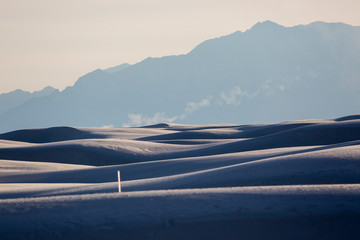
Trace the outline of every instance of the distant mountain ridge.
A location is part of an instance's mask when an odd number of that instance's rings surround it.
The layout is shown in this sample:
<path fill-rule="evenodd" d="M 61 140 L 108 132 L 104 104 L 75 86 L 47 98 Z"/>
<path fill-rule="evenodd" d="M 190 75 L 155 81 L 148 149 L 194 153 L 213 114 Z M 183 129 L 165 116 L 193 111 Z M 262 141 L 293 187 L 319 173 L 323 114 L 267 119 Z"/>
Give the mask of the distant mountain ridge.
<path fill-rule="evenodd" d="M 47 96 L 53 93 L 58 90 L 52 87 L 48 86 L 39 91 L 30 92 L 19 89 L 6 93 L 0 94 L 0 114 L 5 112 L 26 102 L 33 98 Z"/>
<path fill-rule="evenodd" d="M 120 64 L 120 65 L 108 68 L 103 71 L 105 71 L 109 73 L 114 73 L 122 70 L 128 68 L 126 67 L 130 67 L 131 65 L 127 63 L 123 63 L 125 64 Z"/>
<path fill-rule="evenodd" d="M 99 126 L 111 125 L 116 127 L 147 125 L 163 122 L 192 123 L 261 123 L 310 118 L 331 118 L 359 113 L 360 107 L 360 28 L 340 23 L 315 22 L 308 25 L 300 25 L 293 27 L 285 27 L 270 21 L 255 24 L 251 29 L 244 32 L 239 31 L 229 35 L 205 41 L 197 46 L 188 54 L 158 58 L 148 58 L 134 65 L 125 64 L 105 70 L 96 70 L 81 77 L 73 86 L 45 97 L 31 99 L 18 106 L 0 114 L 0 132 L 27 128 L 62 126 Z"/>

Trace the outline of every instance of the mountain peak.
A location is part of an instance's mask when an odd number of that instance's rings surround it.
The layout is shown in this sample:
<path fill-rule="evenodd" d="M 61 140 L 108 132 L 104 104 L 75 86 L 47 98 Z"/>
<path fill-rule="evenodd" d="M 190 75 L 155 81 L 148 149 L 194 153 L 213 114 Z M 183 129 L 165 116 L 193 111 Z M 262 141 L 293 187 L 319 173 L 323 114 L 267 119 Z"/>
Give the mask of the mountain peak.
<path fill-rule="evenodd" d="M 42 89 L 38 91 L 34 91 L 33 94 L 35 94 L 37 96 L 44 96 L 49 95 L 55 91 L 58 90 L 50 86 L 46 86 L 48 87 L 45 87 Z"/>
<path fill-rule="evenodd" d="M 283 28 L 283 26 L 269 20 L 267 20 L 265 21 L 256 23 L 250 30 L 252 31 L 257 30 L 272 30 L 276 29 Z"/>

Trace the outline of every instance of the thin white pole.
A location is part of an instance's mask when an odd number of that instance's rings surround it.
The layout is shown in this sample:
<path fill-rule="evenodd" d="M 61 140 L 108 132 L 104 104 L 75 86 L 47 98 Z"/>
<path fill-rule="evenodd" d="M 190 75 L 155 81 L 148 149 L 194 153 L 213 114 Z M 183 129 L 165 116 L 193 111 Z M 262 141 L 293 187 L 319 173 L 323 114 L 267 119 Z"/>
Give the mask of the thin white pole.
<path fill-rule="evenodd" d="M 121 192 L 121 188 L 120 177 L 120 172 L 118 169 L 117 173 L 118 177 L 118 188 L 119 192 Z"/>

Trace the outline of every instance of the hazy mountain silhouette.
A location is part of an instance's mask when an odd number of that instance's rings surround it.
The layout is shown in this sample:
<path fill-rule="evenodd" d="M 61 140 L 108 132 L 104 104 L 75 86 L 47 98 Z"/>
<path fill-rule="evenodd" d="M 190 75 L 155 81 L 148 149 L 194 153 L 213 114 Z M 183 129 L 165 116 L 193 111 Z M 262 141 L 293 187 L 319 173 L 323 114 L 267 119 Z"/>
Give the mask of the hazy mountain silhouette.
<path fill-rule="evenodd" d="M 333 118 L 358 113 L 360 105 L 360 28 L 340 23 L 327 23 L 319 22 L 287 28 L 272 22 L 266 21 L 255 25 L 247 31 L 235 33 L 203 42 L 186 55 L 170 56 L 159 58 L 148 58 L 141 62 L 133 65 L 124 64 L 111 69 L 94 71 L 82 77 L 71 87 L 42 98 L 32 98 L 25 103 L 0 114 L 0 132 L 26 128 L 60 126 L 146 125 L 159 122 L 198 123 L 258 123 L 310 118 Z"/>
<path fill-rule="evenodd" d="M 0 113 L 3 113 L 7 111 L 12 108 L 16 107 L 24 103 L 33 98 L 47 96 L 57 91 L 56 89 L 49 86 L 39 91 L 30 92 L 19 89 L 16 90 L 8 93 L 0 94 Z"/>

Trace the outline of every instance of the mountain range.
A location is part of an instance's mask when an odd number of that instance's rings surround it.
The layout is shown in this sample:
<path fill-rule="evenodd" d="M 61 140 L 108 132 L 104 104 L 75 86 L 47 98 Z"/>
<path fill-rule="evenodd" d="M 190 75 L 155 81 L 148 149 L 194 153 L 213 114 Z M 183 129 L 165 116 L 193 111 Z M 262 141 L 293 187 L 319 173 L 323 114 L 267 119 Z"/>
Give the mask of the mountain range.
<path fill-rule="evenodd" d="M 149 125 L 164 122 L 201 124 L 212 123 L 234 123 L 241 124 L 264 123 L 313 118 L 333 118 L 359 113 L 360 106 L 360 28 L 342 23 L 329 23 L 319 22 L 291 27 L 285 27 L 270 21 L 256 23 L 251 29 L 244 32 L 238 31 L 228 35 L 206 41 L 200 44 L 187 54 L 157 58 L 148 58 L 134 65 L 124 64 L 105 70 L 98 69 L 79 78 L 73 86 L 69 86 L 61 92 L 52 88 L 46 88 L 46 94 L 25 94 L 19 90 L 14 92 L 0 95 L 0 133 L 19 129 L 58 126 L 77 126 L 90 127 L 112 126 L 116 127 Z"/>
<path fill-rule="evenodd" d="M 5 112 L 9 110 L 10 109 L 17 107 L 33 98 L 41 97 L 50 95 L 56 91 L 59 91 L 54 88 L 49 86 L 39 91 L 30 92 L 19 89 L 16 90 L 8 93 L 0 94 L 0 104 L 1 102 L 0 109 L 0 114 Z"/>

